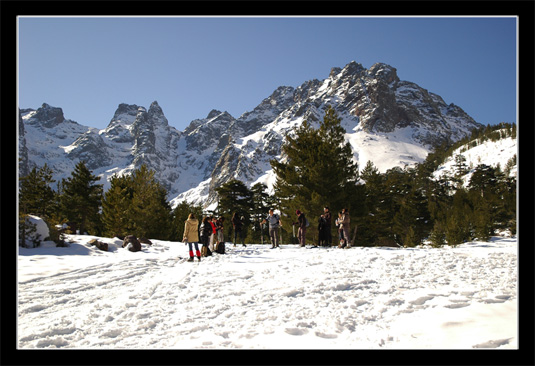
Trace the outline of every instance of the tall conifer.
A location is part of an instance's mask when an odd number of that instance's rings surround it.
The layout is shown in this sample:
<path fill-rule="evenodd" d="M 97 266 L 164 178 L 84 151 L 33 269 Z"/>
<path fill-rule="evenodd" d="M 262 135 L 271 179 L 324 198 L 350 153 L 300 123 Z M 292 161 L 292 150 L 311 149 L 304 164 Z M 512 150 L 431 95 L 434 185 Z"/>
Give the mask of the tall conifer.
<path fill-rule="evenodd" d="M 108 191 L 104 195 L 102 203 L 102 219 L 106 235 L 113 237 L 123 237 L 132 232 L 132 222 L 128 214 L 131 209 L 131 205 L 133 194 L 133 188 L 130 182 L 130 177 L 113 175 L 110 180 L 111 185 Z"/>
<path fill-rule="evenodd" d="M 140 168 L 134 171 L 131 177 L 131 181 L 133 193 L 131 205 L 131 211 L 129 214 L 133 223 L 133 231 L 136 236 L 163 240 L 168 239 L 171 233 L 171 208 L 167 200 L 167 191 L 154 177 L 155 171 L 148 169 L 144 163 Z"/>
<path fill-rule="evenodd" d="M 277 177 L 274 185 L 276 196 L 281 199 L 282 209 L 294 217 L 294 212 L 298 209 L 308 214 L 309 219 L 315 215 L 321 214 L 324 206 L 342 208 L 347 206 L 355 192 L 355 186 L 358 179 L 358 166 L 354 160 L 351 147 L 344 137 L 345 131 L 341 125 L 341 121 L 332 107 L 328 107 L 325 115 L 318 129 L 314 129 L 308 121 L 304 121 L 292 134 L 287 136 L 282 148 L 283 156 L 281 160 L 272 160 L 271 165 Z"/>
<path fill-rule="evenodd" d="M 80 161 L 76 166 L 71 176 L 64 180 L 62 185 L 63 191 L 60 200 L 60 207 L 61 213 L 79 229 L 81 234 L 91 228 L 94 232 L 99 230 L 100 226 L 100 217 L 99 212 L 101 204 L 103 188 L 101 184 L 96 184 L 100 177 L 93 175 L 91 171 L 87 168 L 84 161 Z"/>

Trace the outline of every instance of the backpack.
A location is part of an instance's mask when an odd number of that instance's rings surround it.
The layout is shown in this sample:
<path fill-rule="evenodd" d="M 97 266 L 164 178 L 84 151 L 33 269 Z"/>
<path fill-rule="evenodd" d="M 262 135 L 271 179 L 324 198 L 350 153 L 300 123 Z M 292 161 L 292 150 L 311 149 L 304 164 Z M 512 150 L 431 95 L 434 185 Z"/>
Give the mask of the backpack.
<path fill-rule="evenodd" d="M 221 254 L 225 254 L 225 242 L 220 242 L 216 244 L 215 252 Z"/>

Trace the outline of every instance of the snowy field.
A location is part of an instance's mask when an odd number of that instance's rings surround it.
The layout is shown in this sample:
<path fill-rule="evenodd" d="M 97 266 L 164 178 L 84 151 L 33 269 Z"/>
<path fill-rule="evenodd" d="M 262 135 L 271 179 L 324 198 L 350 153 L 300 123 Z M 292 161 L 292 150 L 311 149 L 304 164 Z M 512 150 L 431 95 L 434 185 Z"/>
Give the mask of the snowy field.
<path fill-rule="evenodd" d="M 495 237 L 489 242 L 470 242 L 457 247 L 404 249 L 386 248 L 300 248 L 294 245 L 282 245 L 282 249 L 270 249 L 269 245 L 227 246 L 227 255 L 216 254 L 193 263 L 184 262 L 188 250 L 184 243 L 153 240 L 153 246 L 143 245 L 143 251 L 134 253 L 122 248 L 120 239 L 97 238 L 109 244 L 109 252 L 104 252 L 86 244 L 95 236 L 69 235 L 70 248 L 57 248 L 49 241 L 34 249 L 18 248 L 18 307 L 17 340 L 19 349 L 376 349 L 464 349 L 485 348 L 514 349 L 518 347 L 517 286 L 517 241 L 515 237 Z"/>

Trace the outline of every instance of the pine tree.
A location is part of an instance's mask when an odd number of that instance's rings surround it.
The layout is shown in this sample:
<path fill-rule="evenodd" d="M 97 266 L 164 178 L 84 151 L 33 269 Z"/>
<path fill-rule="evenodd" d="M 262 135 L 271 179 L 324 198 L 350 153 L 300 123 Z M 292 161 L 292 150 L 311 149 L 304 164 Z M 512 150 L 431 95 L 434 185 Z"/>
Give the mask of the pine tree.
<path fill-rule="evenodd" d="M 111 187 L 109 189 L 104 195 L 102 203 L 102 221 L 104 225 L 105 235 L 112 237 L 117 237 L 121 238 L 133 232 L 133 224 L 130 218 L 131 206 L 133 195 L 133 188 L 131 184 L 131 180 L 129 176 L 121 176 L 113 175 L 110 180 Z"/>
<path fill-rule="evenodd" d="M 380 235 L 380 231 L 379 227 L 381 224 L 378 219 L 378 216 L 381 209 L 381 204 L 384 190 L 383 183 L 384 175 L 380 174 L 378 170 L 372 162 L 368 161 L 366 165 L 360 174 L 360 178 L 365 182 L 364 189 L 364 194 L 365 198 L 363 203 L 366 213 L 363 217 L 358 218 L 357 223 L 359 226 L 359 240 L 361 245 L 371 246 L 375 244 Z"/>
<path fill-rule="evenodd" d="M 251 187 L 251 192 L 252 196 L 251 199 L 251 203 L 252 207 L 251 214 L 252 219 L 257 221 L 266 217 L 269 209 L 276 206 L 276 200 L 274 196 L 271 196 L 266 192 L 268 188 L 266 184 L 261 183 L 257 183 Z"/>
<path fill-rule="evenodd" d="M 80 161 L 76 166 L 70 177 L 63 181 L 62 186 L 63 192 L 60 198 L 60 208 L 62 215 L 75 224 L 81 233 L 91 230 L 97 234 L 100 227 L 100 217 L 99 212 L 101 204 L 103 188 L 101 184 L 94 184 L 101 178 L 92 174 L 83 161 Z"/>
<path fill-rule="evenodd" d="M 444 227 L 445 227 L 445 236 L 446 240 L 449 245 L 457 245 L 470 240 L 473 238 L 473 212 L 468 195 L 466 190 L 461 188 L 456 191 L 453 197 L 453 202 L 446 215 Z"/>
<path fill-rule="evenodd" d="M 283 157 L 282 161 L 272 160 L 271 165 L 277 177 L 274 187 L 276 196 L 281 200 L 282 209 L 286 214 L 293 218 L 297 209 L 306 213 L 310 220 L 314 213 L 320 214 L 325 206 L 342 208 L 347 206 L 355 192 L 355 186 L 358 179 L 358 166 L 353 160 L 353 154 L 350 145 L 345 141 L 344 130 L 341 126 L 341 121 L 334 110 L 329 106 L 318 130 L 314 129 L 306 120 L 286 138 L 282 147 Z"/>
<path fill-rule="evenodd" d="M 389 216 L 392 217 L 392 231 L 399 244 L 412 247 L 420 244 L 423 239 L 428 235 L 431 228 L 427 199 L 424 192 L 424 187 L 420 186 L 425 180 L 417 178 L 416 169 L 412 168 L 406 168 L 402 170 L 398 168 L 387 171 L 387 185 L 392 201 L 391 211 Z"/>
<path fill-rule="evenodd" d="M 151 238 L 164 240 L 168 239 L 171 234 L 171 208 L 167 200 L 167 191 L 154 177 L 155 173 L 153 170 L 149 170 L 144 163 L 140 168 L 134 171 L 131 177 L 131 183 L 133 192 L 131 204 L 131 210 L 128 214 L 133 224 L 133 234 L 139 237 Z"/>
<path fill-rule="evenodd" d="M 457 187 L 461 187 L 463 184 L 463 178 L 468 172 L 468 167 L 466 164 L 466 158 L 465 156 L 461 154 L 457 154 L 454 158 L 455 162 L 454 166 L 455 170 L 454 172 L 453 181 Z"/>
<path fill-rule="evenodd" d="M 517 166 L 517 156 L 515 153 L 513 157 L 512 157 L 508 160 L 504 169 L 504 173 L 506 177 L 509 177 L 512 169 L 516 164 Z"/>
<path fill-rule="evenodd" d="M 368 184 L 372 185 L 377 183 L 381 179 L 380 174 L 378 170 L 375 166 L 372 161 L 368 160 L 364 168 L 360 173 L 360 178 L 367 184 Z"/>
<path fill-rule="evenodd" d="M 494 233 L 493 217 L 492 210 L 492 206 L 491 202 L 483 197 L 477 192 L 471 192 L 471 203 L 473 207 L 472 216 L 471 221 L 473 229 L 473 236 L 481 241 L 488 241 Z"/>
<path fill-rule="evenodd" d="M 261 238 L 261 234 L 262 228 L 260 223 L 267 215 L 270 208 L 278 207 L 275 196 L 271 196 L 266 192 L 268 187 L 262 183 L 257 183 L 251 187 L 252 196 L 251 201 L 252 207 L 250 215 L 251 230 L 249 232 L 250 237 L 245 238 L 251 242 L 258 242 Z"/>
<path fill-rule="evenodd" d="M 54 203 L 56 198 L 56 194 L 49 184 L 56 182 L 52 178 L 53 171 L 46 164 L 40 169 L 34 167 L 27 176 L 20 178 L 19 201 L 19 210 L 24 214 L 32 214 L 40 217 L 46 220 L 52 214 L 54 207 Z"/>
<path fill-rule="evenodd" d="M 469 186 L 469 190 L 478 190 L 482 197 L 494 193 L 494 189 L 498 181 L 497 170 L 488 165 L 483 164 L 479 164 L 476 168 L 470 179 Z"/>
<path fill-rule="evenodd" d="M 401 199 L 399 211 L 397 211 L 393 219 L 393 230 L 398 238 L 400 238 L 401 244 L 407 247 L 412 247 L 421 244 L 422 240 L 427 236 L 430 230 L 430 221 L 429 214 L 427 210 L 427 205 L 426 198 L 419 192 L 415 188 L 404 197 Z"/>
<path fill-rule="evenodd" d="M 379 200 L 375 209 L 375 213 L 374 218 L 378 225 L 375 227 L 377 240 L 381 242 L 395 240 L 400 244 L 402 239 L 396 237 L 394 217 L 399 211 L 402 205 L 402 200 L 410 191 L 406 174 L 400 167 L 395 167 L 386 171 L 384 175 L 384 180 L 380 187 Z"/>
<path fill-rule="evenodd" d="M 219 214 L 225 218 L 227 223 L 225 226 L 227 232 L 225 233 L 226 237 L 231 237 L 232 233 L 232 225 L 230 220 L 235 212 L 239 217 L 244 216 L 247 224 L 253 208 L 252 203 L 253 194 L 244 183 L 236 179 L 233 179 L 217 188 L 216 191 L 218 194 L 219 202 L 218 206 Z"/>
<path fill-rule="evenodd" d="M 433 229 L 430 234 L 429 238 L 433 247 L 441 247 L 445 245 L 446 243 L 446 237 L 445 233 L 444 224 L 440 221 L 438 220 L 434 222 L 434 224 Z"/>
<path fill-rule="evenodd" d="M 452 201 L 451 186 L 447 177 L 446 178 L 440 179 L 436 181 L 430 180 L 428 188 L 426 192 L 428 203 L 428 210 L 430 215 L 430 219 L 434 221 L 445 221 L 446 217 L 447 209 L 452 205 Z"/>
<path fill-rule="evenodd" d="M 229 217 L 236 212 L 240 215 L 249 215 L 252 209 L 252 200 L 253 194 L 244 183 L 235 179 L 230 180 L 230 181 L 215 189 L 219 197 L 219 203 L 218 208 L 221 215 Z"/>
<path fill-rule="evenodd" d="M 102 219 L 106 232 L 110 235 L 121 237 L 128 235 L 134 235 L 138 237 L 166 240 L 172 237 L 177 238 L 175 225 L 171 208 L 167 199 L 167 190 L 154 178 L 155 172 L 143 164 L 140 168 L 135 170 L 131 175 L 119 176 L 114 175 L 110 180 L 111 186 L 104 196 L 102 204 Z"/>
<path fill-rule="evenodd" d="M 509 229 L 512 234 L 516 234 L 516 216 L 517 212 L 516 195 L 516 177 L 512 177 L 504 176 L 497 193 L 500 198 L 500 202 L 501 206 L 500 211 L 504 213 L 499 216 L 500 224 L 500 228 L 505 229 Z"/>

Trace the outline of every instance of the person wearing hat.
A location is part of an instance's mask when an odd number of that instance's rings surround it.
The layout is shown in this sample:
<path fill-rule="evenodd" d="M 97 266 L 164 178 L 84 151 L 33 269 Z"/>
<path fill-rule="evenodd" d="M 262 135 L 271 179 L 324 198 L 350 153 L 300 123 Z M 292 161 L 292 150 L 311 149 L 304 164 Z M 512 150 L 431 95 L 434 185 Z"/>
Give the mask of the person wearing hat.
<path fill-rule="evenodd" d="M 298 218 L 297 222 L 293 223 L 293 225 L 298 225 L 298 238 L 300 246 L 301 247 L 305 247 L 306 243 L 306 225 L 307 221 L 305 215 L 300 210 L 296 210 L 296 214 Z"/>

